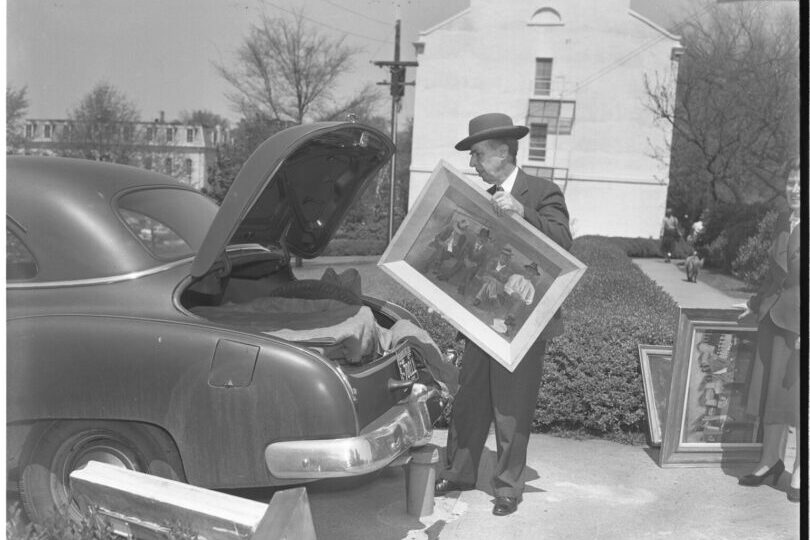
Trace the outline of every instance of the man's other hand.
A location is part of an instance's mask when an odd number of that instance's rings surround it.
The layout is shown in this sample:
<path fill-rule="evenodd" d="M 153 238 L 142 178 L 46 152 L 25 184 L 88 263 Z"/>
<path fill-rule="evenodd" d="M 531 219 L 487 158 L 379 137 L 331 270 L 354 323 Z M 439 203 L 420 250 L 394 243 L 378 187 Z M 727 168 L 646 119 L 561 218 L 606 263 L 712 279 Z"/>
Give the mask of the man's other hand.
<path fill-rule="evenodd" d="M 492 200 L 493 207 L 495 212 L 499 217 L 509 212 L 513 212 L 522 217 L 524 217 L 524 206 L 510 194 L 503 191 L 498 191 L 493 195 Z"/>

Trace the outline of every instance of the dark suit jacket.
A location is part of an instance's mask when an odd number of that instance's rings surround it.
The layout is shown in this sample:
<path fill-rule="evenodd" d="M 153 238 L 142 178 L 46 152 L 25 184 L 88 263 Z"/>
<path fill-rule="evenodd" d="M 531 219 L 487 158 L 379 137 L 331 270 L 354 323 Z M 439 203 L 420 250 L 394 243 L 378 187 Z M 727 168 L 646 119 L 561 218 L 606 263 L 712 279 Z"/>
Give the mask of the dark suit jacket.
<path fill-rule="evenodd" d="M 531 176 L 518 169 L 518 173 L 514 184 L 511 193 L 524 207 L 524 218 L 535 227 L 549 237 L 566 250 L 570 250 L 573 242 L 569 227 L 569 215 L 562 192 L 559 187 L 550 180 L 543 178 Z M 540 335 L 539 340 L 547 340 L 561 334 L 563 330 L 562 314 L 560 309 L 554 316 Z"/>
<path fill-rule="evenodd" d="M 757 316 L 757 320 L 762 321 L 769 313 L 775 325 L 799 335 L 799 293 L 800 265 L 800 227 L 798 226 L 790 234 L 789 223 L 789 214 L 785 213 L 779 216 L 776 226 L 778 232 L 769 252 L 769 268 L 764 281 L 758 292 L 749 301 L 749 307 Z"/>
<path fill-rule="evenodd" d="M 441 249 L 446 242 L 455 231 L 455 227 L 452 223 L 437 234 L 434 240 L 434 246 Z M 460 254 L 468 240 L 466 233 L 461 233 L 456 236 L 453 243 L 453 255 L 457 256 Z"/>

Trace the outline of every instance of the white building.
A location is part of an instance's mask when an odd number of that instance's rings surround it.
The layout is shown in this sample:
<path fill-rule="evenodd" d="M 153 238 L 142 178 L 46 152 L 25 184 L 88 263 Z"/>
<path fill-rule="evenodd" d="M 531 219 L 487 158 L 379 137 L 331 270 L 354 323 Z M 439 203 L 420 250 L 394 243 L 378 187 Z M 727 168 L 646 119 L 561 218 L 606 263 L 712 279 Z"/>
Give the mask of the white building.
<path fill-rule="evenodd" d="M 469 165 L 469 153 L 454 150 L 455 143 L 467 136 L 469 118 L 488 112 L 508 113 L 515 123 L 530 126 L 530 134 L 520 141 L 517 164 L 531 174 L 550 177 L 565 191 L 574 235 L 596 234 L 612 236 L 657 237 L 665 209 L 669 167 L 652 156 L 654 144 L 660 147 L 671 138 L 663 125 L 654 123 L 653 114 L 645 108 L 644 76 L 665 78 L 674 84 L 681 46 L 678 38 L 629 8 L 629 0 L 470 0 L 470 7 L 438 25 L 423 32 L 415 44 L 419 65 L 416 78 L 409 206 L 413 204 L 440 158 L 470 175 L 477 174 Z"/>
<path fill-rule="evenodd" d="M 219 126 L 213 127 L 175 122 L 166 122 L 162 111 L 160 117 L 152 122 L 121 122 L 114 134 L 109 136 L 110 145 L 120 149 L 124 146 L 131 155 L 129 164 L 169 175 L 199 190 L 206 186 L 208 168 L 216 157 L 216 146 L 229 143 L 229 131 Z M 26 119 L 20 147 L 12 150 L 16 153 L 25 153 L 41 155 L 59 155 L 76 147 L 87 147 L 84 141 L 66 138 L 66 130 L 71 129 L 71 121 L 64 119 L 32 119 Z M 92 151 L 98 153 L 98 146 L 96 142 Z"/>

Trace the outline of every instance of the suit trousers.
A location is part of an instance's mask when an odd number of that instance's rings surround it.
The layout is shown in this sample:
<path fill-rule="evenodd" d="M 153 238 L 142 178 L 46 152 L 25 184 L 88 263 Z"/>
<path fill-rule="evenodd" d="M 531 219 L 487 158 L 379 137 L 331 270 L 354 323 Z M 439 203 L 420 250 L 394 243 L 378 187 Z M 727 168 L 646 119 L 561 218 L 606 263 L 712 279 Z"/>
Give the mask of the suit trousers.
<path fill-rule="evenodd" d="M 492 486 L 495 496 L 521 497 L 524 487 L 523 473 L 526 465 L 526 452 L 542 374 L 546 341 L 540 340 L 534 343 L 527 354 L 514 371 L 510 372 L 476 345 L 468 340 L 462 359 L 460 378 L 461 386 L 454 400 L 452 417 L 448 433 L 446 464 L 440 476 L 451 481 L 470 484 L 476 484 L 479 464 L 491 423 L 494 421 L 497 446 L 497 461 L 492 482 Z"/>

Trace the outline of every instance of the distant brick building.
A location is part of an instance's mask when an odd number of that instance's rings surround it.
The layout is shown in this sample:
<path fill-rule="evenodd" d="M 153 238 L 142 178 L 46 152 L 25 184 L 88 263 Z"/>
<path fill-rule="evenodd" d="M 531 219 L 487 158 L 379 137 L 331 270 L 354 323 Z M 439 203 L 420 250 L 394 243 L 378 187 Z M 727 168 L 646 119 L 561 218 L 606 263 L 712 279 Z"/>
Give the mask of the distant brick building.
<path fill-rule="evenodd" d="M 416 74 L 413 141 L 410 174 L 409 206 L 414 203 L 438 161 L 443 158 L 470 176 L 477 174 L 468 166 L 469 155 L 453 150 L 454 144 L 467 135 L 467 120 L 484 112 L 503 112 L 531 130 L 519 146 L 518 165 L 531 174 L 552 178 L 565 192 L 574 235 L 597 234 L 613 236 L 657 236 L 667 200 L 668 166 L 652 156 L 651 143 L 663 147 L 670 138 L 665 126 L 655 124 L 653 115 L 645 106 L 644 75 L 676 81 L 681 44 L 679 38 L 629 8 L 630 0 L 470 0 L 470 6 L 442 23 L 421 32 L 415 45 L 419 64 Z M 670 149 L 660 148 L 666 157 Z"/>
<path fill-rule="evenodd" d="M 125 150 L 128 155 L 127 164 L 169 175 L 199 190 L 206 186 L 208 168 L 215 158 L 217 146 L 230 143 L 230 131 L 220 126 L 207 127 L 197 124 L 184 124 L 176 122 L 166 122 L 161 111 L 160 118 L 150 122 L 122 122 L 112 129 L 108 144 L 118 151 Z M 75 154 L 80 149 L 90 152 L 95 159 L 105 159 L 104 143 L 84 141 L 80 137 L 68 136 L 67 130 L 78 128 L 68 119 L 38 119 L 32 118 L 25 121 L 21 144 L 8 150 L 13 153 L 43 155 L 62 155 Z"/>

